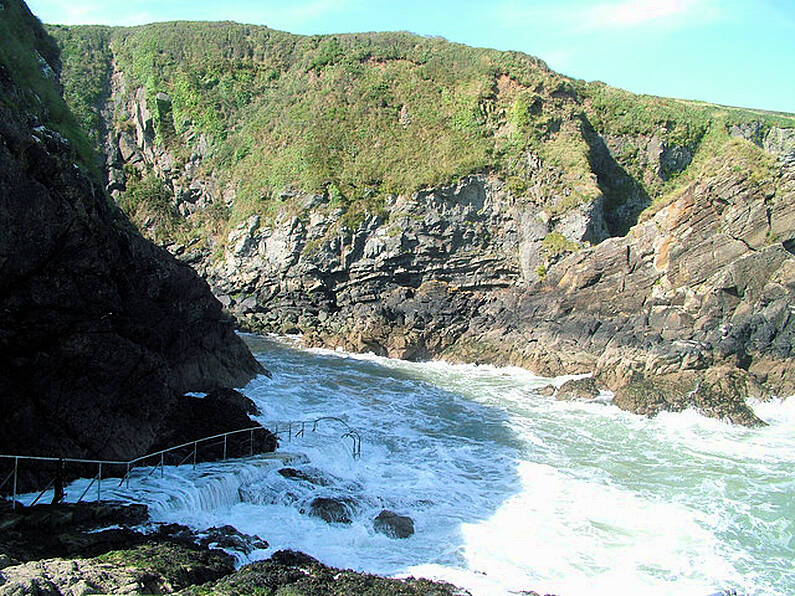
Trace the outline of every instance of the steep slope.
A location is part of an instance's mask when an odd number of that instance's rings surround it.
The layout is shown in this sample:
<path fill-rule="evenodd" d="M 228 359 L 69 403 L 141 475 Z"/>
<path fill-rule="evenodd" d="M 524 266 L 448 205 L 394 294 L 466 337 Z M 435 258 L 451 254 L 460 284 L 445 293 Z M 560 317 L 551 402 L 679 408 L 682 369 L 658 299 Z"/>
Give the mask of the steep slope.
<path fill-rule="evenodd" d="M 144 453 L 161 437 L 163 421 L 183 393 L 241 385 L 263 370 L 239 338 L 205 283 L 189 268 L 141 237 L 106 195 L 93 171 L 95 156 L 58 92 L 57 79 L 60 66 L 57 47 L 21 1 L 4 1 L 0 30 L 0 246 L 0 453 L 128 458 Z"/>
<path fill-rule="evenodd" d="M 109 191 L 143 231 L 196 268 L 242 325 L 261 331 L 303 332 L 308 342 L 413 358 L 444 357 L 525 365 L 545 372 L 598 372 L 603 383 L 617 391 L 655 380 L 679 387 L 670 400 L 644 388 L 640 398 L 618 397 L 619 406 L 646 413 L 695 405 L 707 414 L 756 424 L 743 399 L 750 394 L 784 394 L 793 390 L 791 365 L 793 203 L 794 117 L 633 94 L 560 76 L 531 56 L 468 47 L 402 33 L 305 37 L 235 23 L 163 23 L 133 28 L 51 27 L 63 50 L 66 95 L 103 149 Z M 737 381 L 719 388 L 717 378 Z"/>

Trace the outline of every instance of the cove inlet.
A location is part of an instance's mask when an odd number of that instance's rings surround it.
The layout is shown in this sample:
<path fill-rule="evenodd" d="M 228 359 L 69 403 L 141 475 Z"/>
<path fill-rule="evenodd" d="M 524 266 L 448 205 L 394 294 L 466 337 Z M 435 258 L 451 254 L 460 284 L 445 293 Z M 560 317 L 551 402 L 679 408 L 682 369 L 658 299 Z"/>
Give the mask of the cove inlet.
<path fill-rule="evenodd" d="M 514 594 L 526 590 L 559 594 L 668 594 L 704 596 L 731 590 L 745 594 L 794 594 L 795 586 L 795 398 L 754 404 L 754 411 L 770 425 L 761 429 L 733 426 L 689 412 L 648 419 L 619 410 L 608 400 L 559 402 L 538 392 L 549 383 L 560 385 L 571 377 L 541 378 L 521 369 L 430 362 L 415 363 L 336 351 L 299 349 L 290 340 L 249 335 L 244 337 L 257 357 L 274 375 L 255 379 L 243 391 L 261 407 L 260 422 L 340 417 L 362 434 L 362 457 L 353 459 L 350 444 L 332 424 L 281 443 L 279 451 L 291 455 L 284 461 L 257 457 L 173 468 L 108 492 L 147 504 L 154 521 L 182 523 L 198 530 L 228 524 L 269 541 L 269 549 L 253 551 L 243 563 L 285 548 L 303 551 L 329 565 L 391 576 L 420 576 L 448 581 L 477 595 Z M 393 539 L 373 530 L 373 520 L 384 508 L 412 518 L 416 533 L 407 539 Z M 352 523 L 329 523 L 307 514 L 310 502 L 320 496 L 349 502 Z M 300 477 L 285 477 L 277 471 L 285 465 L 300 471 Z M 81 479 L 68 488 L 69 496 L 81 494 Z"/>

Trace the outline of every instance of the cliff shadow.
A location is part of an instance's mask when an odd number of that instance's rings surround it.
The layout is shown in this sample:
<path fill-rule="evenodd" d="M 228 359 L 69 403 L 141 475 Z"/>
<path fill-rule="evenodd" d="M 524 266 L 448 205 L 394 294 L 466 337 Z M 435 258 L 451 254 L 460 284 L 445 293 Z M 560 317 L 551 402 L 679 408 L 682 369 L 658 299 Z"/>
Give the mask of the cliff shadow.
<path fill-rule="evenodd" d="M 595 130 L 588 119 L 583 116 L 583 136 L 589 148 L 588 158 L 591 169 L 596 175 L 598 185 L 605 199 L 604 208 L 604 219 L 611 237 L 624 236 L 637 223 L 640 213 L 651 204 L 651 198 L 640 183 L 633 177 L 615 159 L 601 136 Z"/>

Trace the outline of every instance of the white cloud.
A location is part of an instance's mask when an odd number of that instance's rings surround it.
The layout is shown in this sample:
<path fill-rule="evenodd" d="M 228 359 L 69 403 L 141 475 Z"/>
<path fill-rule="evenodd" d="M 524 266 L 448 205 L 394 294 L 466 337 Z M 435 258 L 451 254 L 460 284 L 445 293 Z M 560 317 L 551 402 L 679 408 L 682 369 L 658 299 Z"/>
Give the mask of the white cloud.
<path fill-rule="evenodd" d="M 625 29 L 642 25 L 681 24 L 694 24 L 715 19 L 719 12 L 718 7 L 719 0 L 605 0 L 595 3 L 584 0 L 560 0 L 554 4 L 549 4 L 524 0 L 506 0 L 494 6 L 496 17 L 502 26 L 512 28 L 542 25 L 549 27 L 565 27 L 580 31 L 589 31 L 605 29 Z"/>
<path fill-rule="evenodd" d="M 622 2 L 612 2 L 600 4 L 586 11 L 581 17 L 581 24 L 587 28 L 603 28 L 607 27 L 616 28 L 632 27 L 640 24 L 665 21 L 677 17 L 702 16 L 705 3 L 700 0 L 626 0 Z"/>

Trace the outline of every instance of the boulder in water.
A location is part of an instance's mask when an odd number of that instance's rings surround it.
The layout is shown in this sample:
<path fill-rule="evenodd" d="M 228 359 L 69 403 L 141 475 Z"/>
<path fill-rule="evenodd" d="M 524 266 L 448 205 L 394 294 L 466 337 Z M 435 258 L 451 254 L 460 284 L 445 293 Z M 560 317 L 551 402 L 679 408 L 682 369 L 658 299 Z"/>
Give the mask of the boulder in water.
<path fill-rule="evenodd" d="M 589 400 L 595 398 L 601 393 L 592 376 L 587 378 L 577 379 L 566 381 L 558 390 L 555 394 L 555 399 L 560 400 L 586 399 Z"/>
<path fill-rule="evenodd" d="M 412 519 L 407 516 L 403 516 L 389 510 L 384 509 L 374 520 L 373 525 L 375 531 L 392 538 L 407 538 L 414 534 L 414 524 Z"/>
<path fill-rule="evenodd" d="M 225 525 L 220 527 L 212 527 L 204 532 L 199 544 L 203 547 L 208 548 L 212 545 L 218 548 L 234 550 L 241 552 L 247 555 L 257 549 L 267 549 L 269 545 L 266 541 L 256 535 L 249 535 L 241 532 L 231 525 Z"/>
<path fill-rule="evenodd" d="M 322 476 L 321 472 L 314 470 L 314 473 L 306 470 L 302 470 L 286 467 L 278 470 L 278 473 L 285 478 L 293 480 L 304 481 L 317 486 L 328 486 L 330 483 L 328 479 Z"/>
<path fill-rule="evenodd" d="M 356 503 L 352 499 L 346 498 L 318 497 L 313 499 L 310 505 L 309 515 L 318 517 L 329 523 L 341 523 L 348 524 L 352 523 L 352 514 Z"/>
<path fill-rule="evenodd" d="M 556 391 L 555 385 L 548 384 L 543 387 L 537 390 L 537 393 L 544 396 L 550 397 L 554 395 Z"/>

